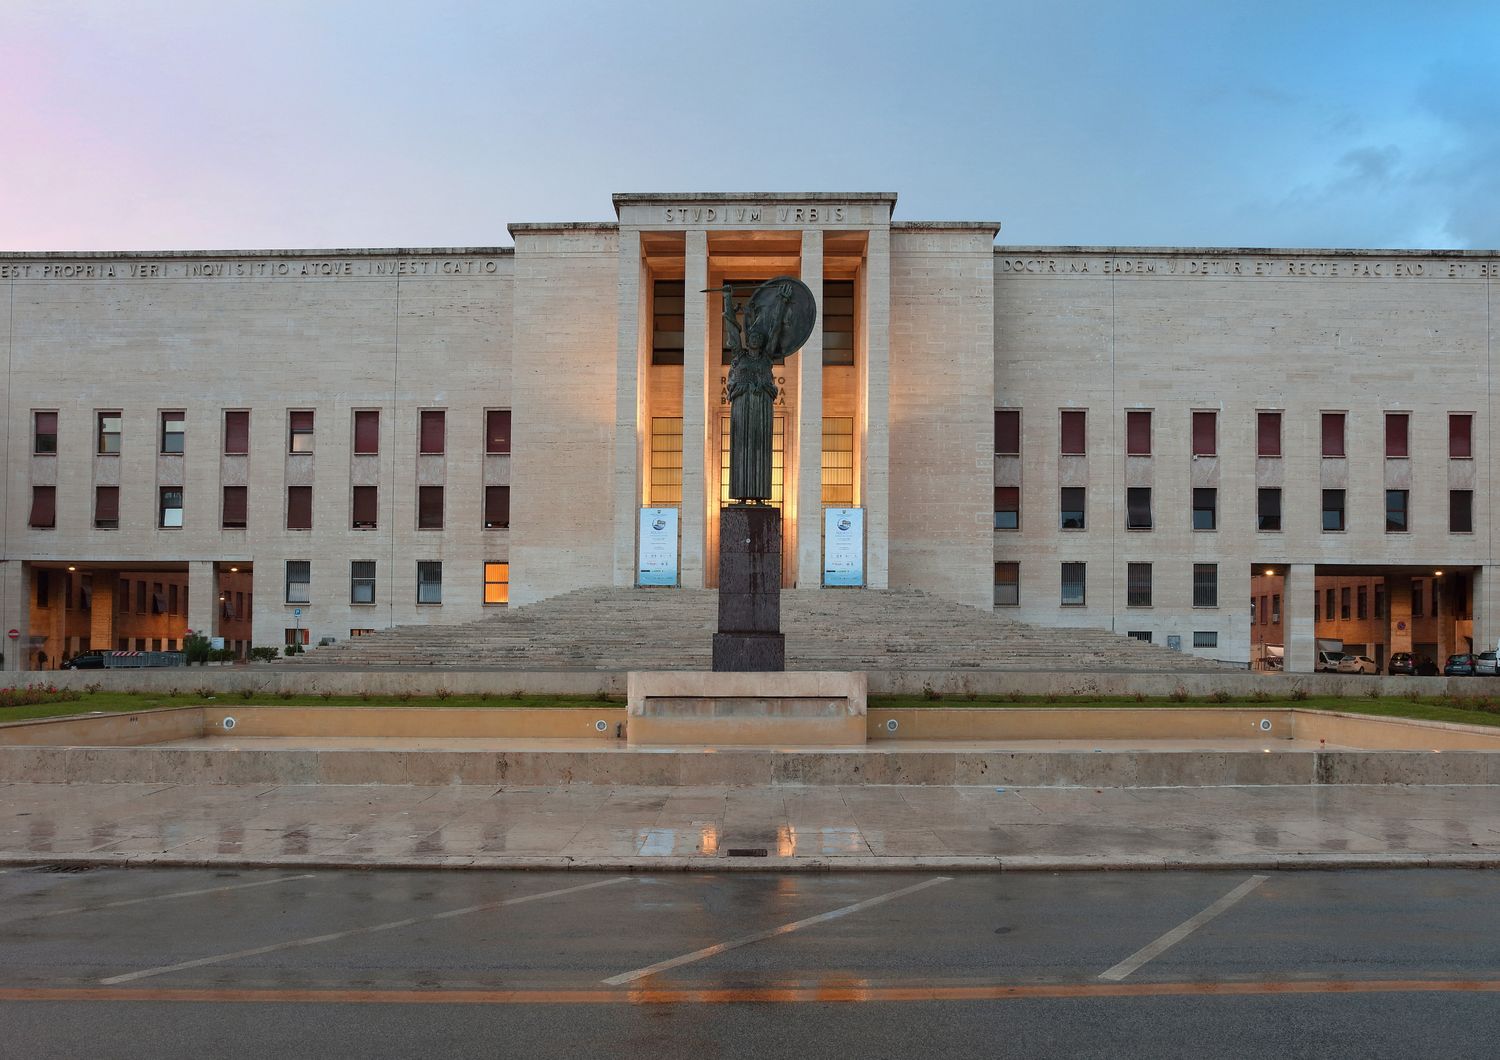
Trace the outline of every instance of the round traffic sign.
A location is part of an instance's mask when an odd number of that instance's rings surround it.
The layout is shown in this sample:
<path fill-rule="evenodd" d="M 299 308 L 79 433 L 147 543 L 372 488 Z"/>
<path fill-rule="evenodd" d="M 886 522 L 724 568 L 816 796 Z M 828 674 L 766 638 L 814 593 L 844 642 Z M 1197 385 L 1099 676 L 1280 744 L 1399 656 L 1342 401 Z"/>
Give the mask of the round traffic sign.
<path fill-rule="evenodd" d="M 20 634 L 18 629 L 13 628 L 8 631 L 7 635 L 10 639 L 14 640 L 19 638 Z"/>

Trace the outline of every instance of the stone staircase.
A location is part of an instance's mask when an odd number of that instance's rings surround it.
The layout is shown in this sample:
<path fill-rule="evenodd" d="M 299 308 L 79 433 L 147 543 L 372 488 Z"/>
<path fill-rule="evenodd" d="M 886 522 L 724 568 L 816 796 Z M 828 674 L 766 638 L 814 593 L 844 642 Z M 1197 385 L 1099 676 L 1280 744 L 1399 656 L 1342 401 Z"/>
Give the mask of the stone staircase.
<path fill-rule="evenodd" d="M 711 669 L 711 638 L 717 622 L 717 593 L 712 590 L 646 590 L 589 587 L 471 622 L 452 625 L 399 626 L 313 650 L 289 663 L 299 668 L 345 669 L 438 667 L 453 670 L 552 670 Z M 783 592 L 781 602 L 788 670 L 977 670 L 1193 672 L 1226 672 L 1236 668 L 1101 630 L 1039 627 L 944 600 L 917 590 Z"/>

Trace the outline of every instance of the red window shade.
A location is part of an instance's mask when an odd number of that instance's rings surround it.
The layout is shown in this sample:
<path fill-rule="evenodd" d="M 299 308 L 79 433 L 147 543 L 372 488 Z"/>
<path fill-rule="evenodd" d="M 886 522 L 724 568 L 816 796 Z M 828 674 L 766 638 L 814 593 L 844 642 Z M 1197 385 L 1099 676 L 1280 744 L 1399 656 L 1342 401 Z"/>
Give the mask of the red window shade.
<path fill-rule="evenodd" d="M 287 517 L 286 528 L 292 530 L 307 530 L 312 528 L 312 486 L 289 486 L 287 490 Z"/>
<path fill-rule="evenodd" d="M 95 517 L 96 525 L 101 526 L 107 523 L 111 525 L 117 524 L 119 515 L 119 486 L 97 486 L 96 490 L 95 507 Z"/>
<path fill-rule="evenodd" d="M 237 455 L 249 453 L 249 411 L 236 410 L 225 412 L 225 430 L 224 453 Z"/>
<path fill-rule="evenodd" d="M 29 525 L 34 528 L 55 528 L 55 486 L 33 486 L 33 494 Z"/>
<path fill-rule="evenodd" d="M 1409 457 L 1409 416 L 1405 414 L 1387 414 L 1385 418 L 1385 448 L 1387 457 Z"/>
<path fill-rule="evenodd" d="M 1449 442 L 1450 458 L 1471 458 L 1473 454 L 1472 447 L 1472 414 L 1449 414 Z"/>
<path fill-rule="evenodd" d="M 420 486 L 419 490 L 418 507 L 418 529 L 441 529 L 443 525 L 443 486 Z"/>
<path fill-rule="evenodd" d="M 1131 410 L 1126 412 L 1127 444 L 1127 455 L 1151 455 L 1151 443 L 1152 413 L 1148 410 Z"/>
<path fill-rule="evenodd" d="M 486 529 L 508 528 L 510 516 L 510 488 L 506 486 L 486 486 L 485 491 L 485 504 L 484 525 Z"/>
<path fill-rule="evenodd" d="M 1210 456 L 1217 454 L 1217 413 L 1210 411 L 1196 411 L 1192 413 L 1193 456 Z"/>
<path fill-rule="evenodd" d="M 424 454 L 440 454 L 444 452 L 445 412 L 441 410 L 423 410 L 420 415 L 420 452 Z"/>
<path fill-rule="evenodd" d="M 354 412 L 354 453 L 364 455 L 378 454 L 379 450 L 379 412 L 371 410 Z"/>
<path fill-rule="evenodd" d="M 1281 412 L 1258 412 L 1257 417 L 1257 455 L 1262 456 L 1281 456 Z"/>
<path fill-rule="evenodd" d="M 492 454 L 509 454 L 511 450 L 511 410 L 489 410 L 486 415 L 486 452 Z"/>
<path fill-rule="evenodd" d="M 40 435 L 56 435 L 57 431 L 58 414 L 54 411 L 35 412 L 35 434 Z"/>
<path fill-rule="evenodd" d="M 1322 457 L 1345 457 L 1345 413 L 1322 413 Z"/>
<path fill-rule="evenodd" d="M 223 528 L 244 528 L 247 523 L 247 486 L 224 486 L 223 491 L 222 522 Z"/>
<path fill-rule="evenodd" d="M 1061 439 L 1060 452 L 1064 455 L 1084 455 L 1086 451 L 1086 412 L 1081 410 L 1064 410 L 1061 414 Z"/>
<path fill-rule="evenodd" d="M 289 420 L 290 428 L 294 431 L 312 431 L 314 427 L 314 412 L 310 410 L 289 412 Z"/>
<path fill-rule="evenodd" d="M 355 529 L 372 529 L 377 527 L 377 508 L 378 492 L 376 486 L 354 486 L 353 490 L 352 513 L 352 524 Z"/>
<path fill-rule="evenodd" d="M 1005 455 L 1020 455 L 1020 414 L 1018 410 L 996 410 L 994 415 L 995 431 L 995 453 Z"/>

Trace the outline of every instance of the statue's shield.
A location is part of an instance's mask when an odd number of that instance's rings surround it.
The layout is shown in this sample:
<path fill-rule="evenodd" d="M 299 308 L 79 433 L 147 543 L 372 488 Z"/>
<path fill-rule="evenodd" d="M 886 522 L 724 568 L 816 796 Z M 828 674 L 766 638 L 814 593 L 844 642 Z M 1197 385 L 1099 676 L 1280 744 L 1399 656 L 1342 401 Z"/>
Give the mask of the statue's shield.
<path fill-rule="evenodd" d="M 784 313 L 776 349 L 766 351 L 773 362 L 780 362 L 801 348 L 811 334 L 817 313 L 814 296 L 806 284 L 796 277 L 777 276 L 761 284 L 751 296 L 748 305 L 749 316 L 768 321 L 774 318 L 770 314 Z"/>

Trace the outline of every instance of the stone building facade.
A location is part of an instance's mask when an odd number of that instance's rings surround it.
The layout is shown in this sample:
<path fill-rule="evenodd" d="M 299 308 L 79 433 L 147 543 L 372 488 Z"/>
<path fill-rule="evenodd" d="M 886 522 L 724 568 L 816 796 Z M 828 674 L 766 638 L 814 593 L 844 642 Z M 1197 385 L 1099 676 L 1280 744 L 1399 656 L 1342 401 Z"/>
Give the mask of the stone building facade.
<path fill-rule="evenodd" d="M 899 222 L 894 194 L 615 195 L 616 221 L 513 225 L 514 248 L 0 255 L 5 485 L 0 593 L 7 670 L 50 665 L 81 648 L 135 644 L 137 619 L 99 605 L 121 583 L 181 584 L 182 615 L 164 614 L 164 642 L 193 629 L 261 645 L 345 637 L 395 624 L 463 622 L 586 586 L 636 584 L 641 507 L 679 510 L 678 585 L 712 588 L 727 427 L 718 286 L 792 274 L 808 282 L 821 308 L 812 338 L 778 370 L 777 455 L 786 584 L 796 591 L 859 591 L 821 587 L 824 507 L 862 510 L 865 586 L 916 589 L 1046 626 L 1095 626 L 1246 664 L 1276 638 L 1290 670 L 1312 669 L 1318 639 L 1335 633 L 1313 606 L 1327 578 L 1408 585 L 1383 596 L 1398 610 L 1414 579 L 1446 579 L 1442 629 L 1420 632 L 1443 651 L 1496 643 L 1500 594 L 1491 539 L 1491 298 L 1500 263 L 1495 253 L 1171 248 L 1012 248 L 996 245 L 996 222 Z M 88 617 L 50 614 L 62 575 L 89 579 Z M 1279 595 L 1277 631 L 1252 625 L 1249 600 Z M 1387 621 L 1382 651 L 1411 650 L 1411 626 Z M 229 591 L 254 602 L 230 616 L 219 598 Z"/>

